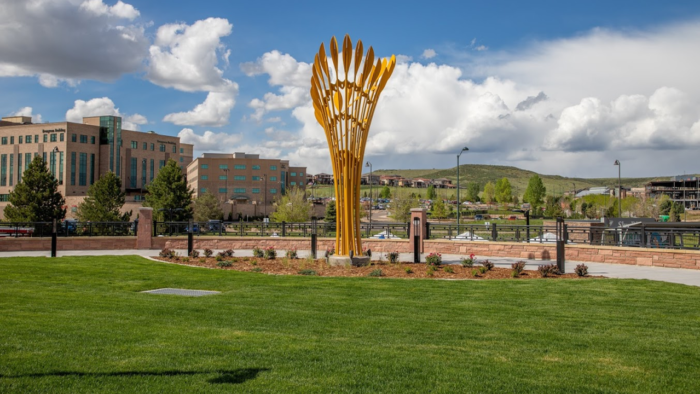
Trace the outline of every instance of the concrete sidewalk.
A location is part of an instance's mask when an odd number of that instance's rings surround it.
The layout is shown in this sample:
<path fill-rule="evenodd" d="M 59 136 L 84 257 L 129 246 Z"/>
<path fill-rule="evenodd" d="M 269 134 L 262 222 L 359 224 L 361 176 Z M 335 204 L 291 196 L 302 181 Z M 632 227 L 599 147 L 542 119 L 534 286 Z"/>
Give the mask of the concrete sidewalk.
<path fill-rule="evenodd" d="M 589 275 L 599 275 L 612 278 L 641 279 L 654 280 L 700 287 L 700 270 L 696 270 L 628 265 L 597 263 L 587 262 Z M 79 256 L 121 255 L 158 256 L 159 250 L 89 250 L 87 251 L 58 251 L 58 257 Z M 509 268 L 512 263 L 519 261 L 526 261 L 526 269 L 536 269 L 540 265 L 557 263 L 553 261 L 531 260 L 525 259 L 478 256 L 477 260 L 488 259 L 498 267 Z M 50 256 L 50 251 L 28 251 L 26 252 L 0 252 L 0 258 Z M 464 255 L 442 255 L 444 264 L 458 264 Z M 252 250 L 235 250 L 235 256 L 248 257 L 252 256 Z M 582 262 L 566 261 L 566 273 L 573 272 L 576 265 Z M 399 260 L 407 262 L 413 261 L 413 253 L 402 253 Z M 311 251 L 298 251 L 299 258 L 304 258 L 309 255 Z M 284 256 L 285 250 L 278 250 L 278 256 Z M 186 254 L 186 250 L 176 250 L 182 255 Z M 425 262 L 425 255 L 421 255 L 421 261 Z M 379 259 L 379 255 L 374 254 L 373 259 Z M 318 256 L 322 257 L 324 252 L 319 252 Z M 215 253 L 221 251 L 215 249 Z M 382 258 L 386 260 L 383 253 Z"/>

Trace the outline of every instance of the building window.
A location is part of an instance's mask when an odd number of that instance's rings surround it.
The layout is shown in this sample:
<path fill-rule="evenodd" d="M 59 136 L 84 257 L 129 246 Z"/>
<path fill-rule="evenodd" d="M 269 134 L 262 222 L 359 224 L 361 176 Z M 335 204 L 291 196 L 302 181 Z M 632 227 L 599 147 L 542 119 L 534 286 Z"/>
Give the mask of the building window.
<path fill-rule="evenodd" d="M 22 144 L 23 142 L 23 136 L 20 135 L 18 141 L 19 139 L 19 144 Z"/>
<path fill-rule="evenodd" d="M 147 150 L 148 145 L 147 142 L 143 142 L 142 147 L 142 148 L 144 151 Z"/>
<path fill-rule="evenodd" d="M 177 152 L 177 148 L 176 145 L 172 145 L 172 153 L 176 153 Z"/>
<path fill-rule="evenodd" d="M 7 145 L 8 141 L 8 138 L 6 137 L 2 137 L 1 140 L 1 144 L 3 145 Z"/>
<path fill-rule="evenodd" d="M 80 143 L 84 143 L 87 144 L 88 142 L 88 136 L 86 135 L 80 135 Z"/>
<path fill-rule="evenodd" d="M 96 138 L 95 136 L 91 136 L 90 138 L 90 142 L 91 144 L 95 144 L 96 142 Z M 62 141 L 63 141 L 62 137 L 61 140 Z"/>
<path fill-rule="evenodd" d="M 77 142 L 77 136 L 76 134 L 72 134 L 71 137 L 71 142 Z"/>
<path fill-rule="evenodd" d="M 60 142 L 64 142 L 64 138 L 65 134 L 64 133 L 60 133 L 60 137 L 59 138 Z"/>
<path fill-rule="evenodd" d="M 270 181 L 277 181 L 277 177 L 275 176 L 271 176 L 270 179 Z"/>
<path fill-rule="evenodd" d="M 30 143 L 32 142 L 32 138 L 31 135 L 26 135 L 25 139 L 26 143 Z"/>
<path fill-rule="evenodd" d="M 9 186 L 13 186 L 14 166 L 14 154 L 10 154 L 9 157 Z"/>
<path fill-rule="evenodd" d="M 202 180 L 208 180 L 208 176 L 207 175 L 203 175 L 199 178 Z"/>
<path fill-rule="evenodd" d="M 291 182 L 290 183 L 291 186 L 296 186 L 296 182 L 293 181 Z"/>
<path fill-rule="evenodd" d="M 76 180 L 76 152 L 71 152 L 71 161 L 70 168 L 71 166 L 70 182 L 71 186 L 75 186 Z M 75 134 L 72 135 L 75 136 Z"/>
<path fill-rule="evenodd" d="M 34 143 L 38 143 L 39 142 L 39 138 L 38 134 L 34 136 Z"/>
<path fill-rule="evenodd" d="M 244 188 L 235 188 L 234 191 L 234 193 L 246 193 L 246 189 Z"/>
<path fill-rule="evenodd" d="M 225 175 L 220 175 L 219 178 L 219 180 L 227 180 L 227 176 Z"/>
<path fill-rule="evenodd" d="M 130 184 L 131 189 L 132 188 L 136 188 L 137 182 L 137 158 L 131 158 L 129 185 Z"/>
<path fill-rule="evenodd" d="M 23 157 L 21 153 L 19 154 L 18 155 L 18 163 L 17 180 L 18 184 L 21 180 L 22 168 L 22 161 Z"/>
<path fill-rule="evenodd" d="M 155 151 L 155 144 L 153 143 L 150 144 L 150 149 L 151 151 Z"/>
<path fill-rule="evenodd" d="M 219 188 L 219 193 L 225 193 L 223 194 L 227 193 L 227 189 L 225 188 Z"/>
<path fill-rule="evenodd" d="M 49 155 L 49 163 L 50 171 L 53 177 L 55 178 L 56 176 L 56 153 L 57 152 L 51 151 Z"/>
<path fill-rule="evenodd" d="M 304 174 L 305 173 L 301 172 L 299 174 L 300 178 L 302 176 L 304 176 Z"/>
<path fill-rule="evenodd" d="M 57 134 L 53 133 L 51 134 L 50 135 L 50 142 L 56 142 L 57 140 Z M 44 135 L 45 138 L 48 135 Z"/>
<path fill-rule="evenodd" d="M 291 172 L 290 176 L 291 175 L 292 176 L 296 176 L 296 172 Z"/>
<path fill-rule="evenodd" d="M 224 164 L 220 165 L 219 164 L 219 169 L 228 169 L 228 165 Z"/>
<path fill-rule="evenodd" d="M 206 164 L 201 164 L 200 167 L 202 169 L 208 169 L 208 165 Z"/>
<path fill-rule="evenodd" d="M 151 183 L 154 179 L 154 159 L 150 159 L 150 175 L 149 179 Z"/>
<path fill-rule="evenodd" d="M 27 170 L 28 167 L 31 162 L 32 158 L 32 154 L 30 153 L 25 153 L 25 161 L 24 170 Z"/>
<path fill-rule="evenodd" d="M 160 152 L 164 152 L 166 151 L 165 146 L 165 144 L 159 144 L 159 148 Z"/>
<path fill-rule="evenodd" d="M 253 188 L 252 190 L 252 194 L 260 194 L 260 189 L 258 188 Z"/>
<path fill-rule="evenodd" d="M 207 189 L 205 188 L 200 188 L 200 192 L 202 193 L 206 193 L 207 191 Z"/>
<path fill-rule="evenodd" d="M 95 174 L 94 169 L 95 171 L 95 154 L 91 154 L 90 159 L 90 185 L 94 185 Z M 63 152 L 61 152 L 61 170 L 60 168 L 61 174 L 61 178 L 62 176 L 62 168 Z"/>
<path fill-rule="evenodd" d="M 246 168 L 246 166 L 244 165 L 234 165 L 234 169 L 239 170 L 245 170 Z"/>
<path fill-rule="evenodd" d="M 255 181 L 260 181 L 261 179 L 261 177 L 259 176 L 252 176 L 252 180 Z"/>
<path fill-rule="evenodd" d="M 159 169 L 162 169 L 165 165 L 165 160 L 159 160 Z"/>
<path fill-rule="evenodd" d="M 138 142 L 136 141 L 131 141 L 131 149 L 138 149 Z"/>
<path fill-rule="evenodd" d="M 43 134 L 43 141 L 44 143 L 48 142 L 48 134 Z"/>
<path fill-rule="evenodd" d="M 10 139 L 10 144 L 13 145 L 14 145 L 14 136 L 11 136 Z"/>
<path fill-rule="evenodd" d="M 270 170 L 277 170 L 277 166 L 273 165 L 271 165 L 270 168 Z"/>
<path fill-rule="evenodd" d="M 239 176 L 234 176 L 234 180 L 241 181 L 245 181 L 247 177 L 243 176 L 237 175 Z"/>
<path fill-rule="evenodd" d="M 277 189 L 273 188 L 274 189 L 270 189 L 270 193 L 272 194 L 276 194 L 277 193 Z"/>
<path fill-rule="evenodd" d="M 6 175 L 7 167 L 7 154 L 3 154 L 1 155 L 0 156 L 0 186 L 6 186 L 7 184 L 7 173 Z"/>
<path fill-rule="evenodd" d="M 80 153 L 79 156 L 79 186 L 86 186 L 87 184 L 87 153 Z"/>
<path fill-rule="evenodd" d="M 184 158 L 182 157 L 180 157 L 179 160 L 180 162 L 184 162 Z"/>
<path fill-rule="evenodd" d="M 254 170 L 260 170 L 260 166 L 258 165 L 253 165 L 252 168 Z"/>
<path fill-rule="evenodd" d="M 142 159 L 142 187 L 145 187 L 146 185 L 147 173 L 147 161 L 146 159 Z"/>
<path fill-rule="evenodd" d="M 5 202 L 9 201 L 9 194 L 0 194 L 0 200 L 1 202 Z"/>
<path fill-rule="evenodd" d="M 180 154 L 183 154 L 184 152 L 184 148 L 180 148 Z"/>

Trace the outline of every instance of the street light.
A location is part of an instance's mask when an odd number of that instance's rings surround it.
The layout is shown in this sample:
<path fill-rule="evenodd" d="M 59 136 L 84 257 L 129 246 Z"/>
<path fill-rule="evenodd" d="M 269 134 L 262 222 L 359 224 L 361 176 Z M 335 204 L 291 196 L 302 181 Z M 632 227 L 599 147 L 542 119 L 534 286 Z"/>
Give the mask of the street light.
<path fill-rule="evenodd" d="M 460 232 L 460 212 L 461 208 L 460 193 L 459 195 L 460 189 L 459 164 L 459 160 L 462 153 L 469 150 L 467 147 L 464 147 L 457 156 L 457 233 L 459 236 Z"/>
<path fill-rule="evenodd" d="M 618 192 L 618 207 L 619 213 L 618 211 L 618 216 L 620 219 L 622 214 L 621 207 L 621 164 L 619 160 L 615 160 L 614 165 L 618 166 L 618 183 L 619 187 Z"/>
<path fill-rule="evenodd" d="M 368 162 L 367 161 L 365 166 L 370 168 L 370 173 L 369 178 L 370 188 L 369 217 L 369 229 L 368 234 L 371 233 L 372 221 L 372 203 L 373 205 L 372 196 L 372 185 L 373 181 L 372 176 L 372 163 Z"/>

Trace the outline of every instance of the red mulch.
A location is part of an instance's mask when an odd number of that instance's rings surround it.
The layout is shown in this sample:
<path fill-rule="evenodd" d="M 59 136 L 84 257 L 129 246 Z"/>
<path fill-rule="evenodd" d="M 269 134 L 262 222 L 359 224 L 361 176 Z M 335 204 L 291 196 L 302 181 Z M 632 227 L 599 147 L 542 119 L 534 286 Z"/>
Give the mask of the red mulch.
<path fill-rule="evenodd" d="M 470 268 L 459 265 L 442 265 L 432 270 L 424 263 L 401 263 L 393 264 L 383 261 L 372 261 L 369 266 L 357 267 L 329 266 L 324 259 L 311 260 L 305 259 L 290 259 L 283 257 L 271 260 L 253 257 L 234 257 L 222 259 L 233 264 L 229 267 L 220 267 L 215 257 L 204 258 L 206 257 L 193 258 L 179 257 L 171 258 L 155 257 L 159 260 L 177 264 L 184 265 L 249 272 L 257 272 L 276 275 L 300 275 L 301 270 L 314 270 L 318 276 L 333 277 L 367 277 L 374 271 L 380 269 L 382 277 L 399 278 L 465 279 L 579 279 L 600 278 L 591 276 L 581 277 L 574 273 L 569 273 L 561 275 L 552 275 L 542 278 L 537 270 L 525 270 L 516 278 L 512 278 L 512 270 L 508 268 L 500 268 L 496 267 L 482 274 L 479 269 L 481 265 L 477 263 Z"/>

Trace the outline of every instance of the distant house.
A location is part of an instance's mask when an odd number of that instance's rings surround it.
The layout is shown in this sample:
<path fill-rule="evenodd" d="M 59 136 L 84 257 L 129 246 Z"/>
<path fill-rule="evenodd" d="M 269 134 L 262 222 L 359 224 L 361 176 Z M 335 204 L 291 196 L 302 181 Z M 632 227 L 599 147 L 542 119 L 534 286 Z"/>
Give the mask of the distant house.
<path fill-rule="evenodd" d="M 444 178 L 433 179 L 433 185 L 438 188 L 453 188 L 452 182 L 450 179 Z"/>
<path fill-rule="evenodd" d="M 426 188 L 433 182 L 429 179 L 425 178 L 415 178 L 411 180 L 412 184 L 412 187 L 417 188 Z"/>
<path fill-rule="evenodd" d="M 369 184 L 375 185 L 379 185 L 380 183 L 381 176 L 373 174 L 370 177 L 370 174 L 363 174 L 361 178 L 361 184 L 366 185 L 371 185 Z"/>
<path fill-rule="evenodd" d="M 333 184 L 333 174 L 320 173 L 315 175 L 314 176 L 314 182 L 317 184 Z"/>

